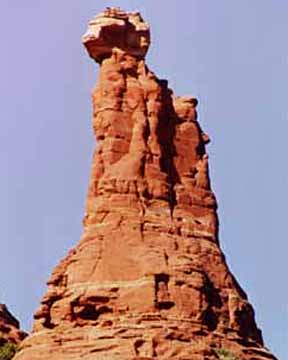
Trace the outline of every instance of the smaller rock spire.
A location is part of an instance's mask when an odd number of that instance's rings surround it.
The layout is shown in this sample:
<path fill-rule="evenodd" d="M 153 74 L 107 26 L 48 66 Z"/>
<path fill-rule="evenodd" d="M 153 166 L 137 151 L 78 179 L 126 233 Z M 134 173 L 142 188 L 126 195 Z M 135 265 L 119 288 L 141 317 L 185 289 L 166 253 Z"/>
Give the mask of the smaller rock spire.
<path fill-rule="evenodd" d="M 27 334 L 24 332 L 20 330 L 20 325 L 18 320 L 12 315 L 4 304 L 0 304 L 0 346 L 1 346 L 8 342 L 15 344 L 19 343 L 25 338 Z"/>

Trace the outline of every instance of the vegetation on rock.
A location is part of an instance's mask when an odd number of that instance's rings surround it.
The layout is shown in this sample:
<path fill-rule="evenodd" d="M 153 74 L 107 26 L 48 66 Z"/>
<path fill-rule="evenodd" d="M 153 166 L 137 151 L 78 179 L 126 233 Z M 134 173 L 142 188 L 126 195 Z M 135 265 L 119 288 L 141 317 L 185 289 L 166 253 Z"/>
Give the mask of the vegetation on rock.
<path fill-rule="evenodd" d="M 220 360 L 239 360 L 230 350 L 223 348 L 222 348 L 215 350 L 215 351 L 219 359 Z"/>
<path fill-rule="evenodd" d="M 4 345 L 0 346 L 0 360 L 11 360 L 15 354 L 17 349 L 17 346 L 14 344 L 10 342 L 6 342 Z"/>

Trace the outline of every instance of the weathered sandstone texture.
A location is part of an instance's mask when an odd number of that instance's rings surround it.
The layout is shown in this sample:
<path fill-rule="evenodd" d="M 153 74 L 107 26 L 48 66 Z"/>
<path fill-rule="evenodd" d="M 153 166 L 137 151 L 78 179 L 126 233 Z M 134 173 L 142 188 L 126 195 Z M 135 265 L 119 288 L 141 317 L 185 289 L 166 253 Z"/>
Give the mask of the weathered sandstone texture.
<path fill-rule="evenodd" d="M 8 342 L 9 343 L 18 344 L 25 338 L 27 334 L 24 332 L 20 330 L 20 325 L 18 320 L 9 312 L 5 304 L 0 304 L 0 346 L 1 346 Z"/>
<path fill-rule="evenodd" d="M 197 100 L 193 97 L 175 97 L 166 80 L 160 80 L 147 67 L 144 59 L 150 43 L 149 27 L 138 13 L 126 13 L 114 8 L 105 11 L 91 21 L 83 42 L 90 56 L 101 65 L 98 82 L 93 92 L 93 126 L 98 146 L 94 154 L 85 215 L 83 235 L 79 243 L 55 269 L 48 283 L 48 290 L 36 312 L 33 333 L 22 343 L 22 349 L 15 360 L 130 360 L 168 359 L 203 360 L 230 359 L 224 353 L 232 359 L 247 360 L 270 360 L 275 359 L 263 345 L 261 334 L 255 322 L 253 309 L 243 291 L 229 270 L 219 245 L 218 234 L 217 204 L 210 186 L 207 154 L 204 146 L 210 141 L 197 122 Z"/>

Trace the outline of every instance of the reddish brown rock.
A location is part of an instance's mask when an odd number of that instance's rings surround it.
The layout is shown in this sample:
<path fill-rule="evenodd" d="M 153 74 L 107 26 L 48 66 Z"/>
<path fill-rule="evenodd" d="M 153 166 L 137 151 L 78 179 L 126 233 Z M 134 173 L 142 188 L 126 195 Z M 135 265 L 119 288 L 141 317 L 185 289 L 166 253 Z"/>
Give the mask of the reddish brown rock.
<path fill-rule="evenodd" d="M 91 22 L 83 40 L 90 56 L 100 64 L 99 80 L 93 92 L 93 125 L 97 142 L 97 148 L 94 155 L 88 194 L 83 234 L 79 243 L 55 269 L 48 283 L 48 289 L 35 316 L 33 334 L 23 342 L 22 349 L 15 360 L 91 360 L 166 359 L 207 360 L 222 359 L 221 351 L 229 352 L 240 360 L 262 360 L 275 359 L 263 345 L 261 334 L 255 322 L 253 310 L 245 294 L 229 270 L 219 244 L 215 196 L 210 187 L 207 153 L 205 147 L 209 140 L 197 121 L 197 100 L 192 97 L 176 97 L 168 87 L 167 81 L 158 79 L 146 66 L 144 59 L 150 40 L 149 28 L 138 13 L 125 13 L 117 9 L 108 9 Z"/>
<path fill-rule="evenodd" d="M 0 304 L 0 346 L 1 346 L 8 342 L 11 343 L 15 344 L 19 344 L 27 335 L 26 333 L 20 330 L 20 325 L 18 320 L 9 312 L 5 304 Z"/>

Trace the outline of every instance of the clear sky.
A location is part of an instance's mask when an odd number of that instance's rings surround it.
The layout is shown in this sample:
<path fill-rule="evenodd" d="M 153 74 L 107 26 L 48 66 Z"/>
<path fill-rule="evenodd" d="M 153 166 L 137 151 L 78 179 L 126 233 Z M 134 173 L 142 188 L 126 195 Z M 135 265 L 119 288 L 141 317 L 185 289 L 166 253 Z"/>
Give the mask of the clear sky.
<path fill-rule="evenodd" d="M 231 269 L 247 292 L 256 312 L 258 324 L 262 328 L 267 346 L 282 360 L 288 359 L 287 246 L 287 135 L 288 130 L 287 117 L 288 52 L 287 48 L 288 16 L 288 0 L 147 0 L 143 1 L 59 0 L 0 0 L 0 37 L 1 45 L 0 68 L 1 123 L 0 140 L 0 218 L 1 240 L 0 281 L 0 302 L 5 302 L 20 319 L 25 329 L 30 329 L 33 314 L 45 289 L 45 284 L 54 266 L 79 239 L 90 165 L 94 143 L 92 134 L 90 93 L 97 76 L 97 65 L 92 63 L 82 47 L 80 39 L 90 18 L 106 6 L 119 6 L 128 10 L 139 9 L 151 25 L 153 42 L 146 61 L 159 77 L 167 78 L 177 95 L 192 94 L 198 96 L 200 122 L 213 141 L 208 147 L 213 188 L 218 199 L 221 228 L 221 243 Z"/>

